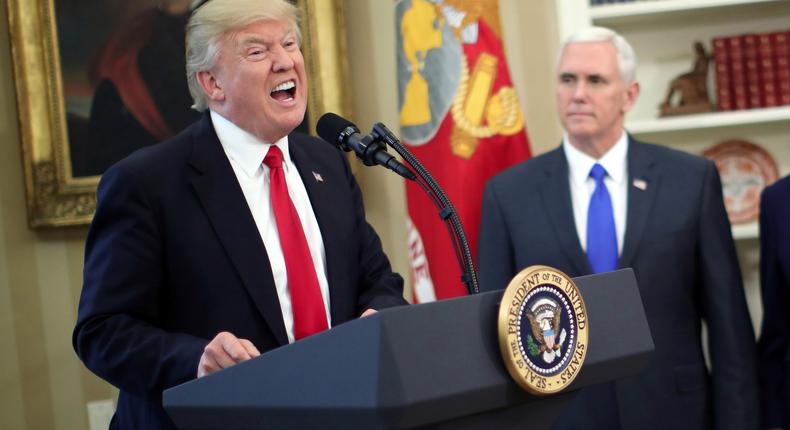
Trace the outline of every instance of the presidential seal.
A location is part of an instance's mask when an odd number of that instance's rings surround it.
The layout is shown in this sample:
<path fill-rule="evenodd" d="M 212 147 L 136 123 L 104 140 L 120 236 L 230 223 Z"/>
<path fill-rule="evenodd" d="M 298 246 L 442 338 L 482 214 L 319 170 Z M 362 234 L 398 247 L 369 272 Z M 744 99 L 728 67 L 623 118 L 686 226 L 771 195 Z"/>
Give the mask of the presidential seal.
<path fill-rule="evenodd" d="M 545 395 L 556 393 L 569 386 L 581 370 L 587 352 L 589 327 L 585 305 L 579 290 L 570 277 L 558 270 L 545 266 L 530 266 L 516 275 L 505 290 L 499 309 L 498 330 L 501 353 L 509 373 L 520 386 L 532 394 Z"/>

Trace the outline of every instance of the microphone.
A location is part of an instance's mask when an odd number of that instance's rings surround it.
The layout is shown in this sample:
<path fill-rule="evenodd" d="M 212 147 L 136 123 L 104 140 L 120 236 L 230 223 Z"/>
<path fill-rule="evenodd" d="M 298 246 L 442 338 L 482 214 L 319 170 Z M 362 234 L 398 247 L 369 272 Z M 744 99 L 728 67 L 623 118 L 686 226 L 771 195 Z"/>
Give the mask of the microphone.
<path fill-rule="evenodd" d="M 477 275 L 471 253 L 471 249 L 458 214 L 446 194 L 424 166 L 399 140 L 383 123 L 376 123 L 369 135 L 362 136 L 356 126 L 349 121 L 333 113 L 326 113 L 319 120 L 316 127 L 317 134 L 323 139 L 336 145 L 347 152 L 353 150 L 366 166 L 380 164 L 394 171 L 405 178 L 412 180 L 424 190 L 439 211 L 439 216 L 447 225 L 462 274 L 461 279 L 470 294 L 477 294 L 479 290 Z M 391 146 L 415 171 L 410 170 L 386 152 L 386 145 Z"/>
<path fill-rule="evenodd" d="M 326 113 L 317 121 L 316 131 L 319 136 L 326 141 L 335 144 L 345 151 L 349 152 L 353 150 L 357 156 L 366 166 L 381 165 L 393 171 L 406 179 L 416 180 L 415 174 L 386 151 L 386 145 L 374 135 L 361 135 L 359 129 L 351 122 L 333 113 Z"/>

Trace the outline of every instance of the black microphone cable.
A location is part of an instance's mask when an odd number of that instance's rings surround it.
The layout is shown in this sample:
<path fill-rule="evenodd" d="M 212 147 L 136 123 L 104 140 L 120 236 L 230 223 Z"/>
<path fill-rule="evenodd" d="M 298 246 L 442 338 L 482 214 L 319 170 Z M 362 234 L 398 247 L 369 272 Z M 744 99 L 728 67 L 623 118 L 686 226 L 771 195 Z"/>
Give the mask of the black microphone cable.
<path fill-rule="evenodd" d="M 460 219 L 455 208 L 431 174 L 411 152 L 403 146 L 395 135 L 382 123 L 376 123 L 371 133 L 363 136 L 353 123 L 333 113 L 326 113 L 319 120 L 316 128 L 319 136 L 346 151 L 354 151 L 364 164 L 370 166 L 378 164 L 390 169 L 407 179 L 415 181 L 423 190 L 438 210 L 440 217 L 447 227 L 450 235 L 452 247 L 462 273 L 461 279 L 469 294 L 478 294 L 479 284 L 469 244 Z M 418 173 L 417 175 L 386 152 L 386 145 L 390 146 Z"/>
<path fill-rule="evenodd" d="M 462 281 L 466 286 L 469 294 L 479 294 L 479 282 L 473 260 L 470 246 L 459 217 L 454 206 L 430 173 L 422 164 L 399 140 L 383 123 L 375 123 L 372 132 L 374 139 L 383 141 L 392 148 L 418 173 L 417 177 L 425 180 L 427 185 L 439 201 L 440 217 L 451 226 L 451 236 L 462 270 Z"/>

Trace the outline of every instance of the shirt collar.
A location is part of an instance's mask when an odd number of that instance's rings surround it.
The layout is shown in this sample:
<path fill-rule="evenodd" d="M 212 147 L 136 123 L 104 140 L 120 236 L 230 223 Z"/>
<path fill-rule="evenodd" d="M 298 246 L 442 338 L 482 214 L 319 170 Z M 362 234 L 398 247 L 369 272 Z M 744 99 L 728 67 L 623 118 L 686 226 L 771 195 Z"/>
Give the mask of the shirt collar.
<path fill-rule="evenodd" d="M 245 174 L 251 177 L 255 176 L 262 167 L 263 160 L 272 144 L 260 140 L 255 136 L 242 129 L 215 111 L 210 111 L 211 118 L 218 137 L 227 156 L 235 161 Z M 283 156 L 285 170 L 289 170 L 290 158 L 288 137 L 287 135 L 273 144 L 281 149 Z"/>
<path fill-rule="evenodd" d="M 601 164 L 605 169 L 609 177 L 617 184 L 621 184 L 626 178 L 626 171 L 628 144 L 628 136 L 624 130 L 621 136 L 612 148 L 609 149 L 600 159 L 596 159 L 586 154 L 578 149 L 570 143 L 567 133 L 564 134 L 562 147 L 568 163 L 570 175 L 570 180 L 577 186 L 583 186 L 588 179 L 590 170 L 595 163 Z"/>

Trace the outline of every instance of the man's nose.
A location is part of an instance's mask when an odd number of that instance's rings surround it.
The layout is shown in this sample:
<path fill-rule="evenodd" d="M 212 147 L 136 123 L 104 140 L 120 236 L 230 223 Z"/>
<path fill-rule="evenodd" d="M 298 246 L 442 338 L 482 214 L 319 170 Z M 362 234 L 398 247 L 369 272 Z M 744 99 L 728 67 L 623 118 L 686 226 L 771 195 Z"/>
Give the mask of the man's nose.
<path fill-rule="evenodd" d="M 575 86 L 574 88 L 573 95 L 574 99 L 581 100 L 586 98 L 586 91 L 587 93 L 586 85 L 584 81 L 578 81 Z"/>
<path fill-rule="evenodd" d="M 293 68 L 295 63 L 292 57 L 290 52 L 286 51 L 283 47 L 279 47 L 272 51 L 273 59 L 272 67 L 273 71 L 278 72 L 285 71 L 289 70 Z"/>

